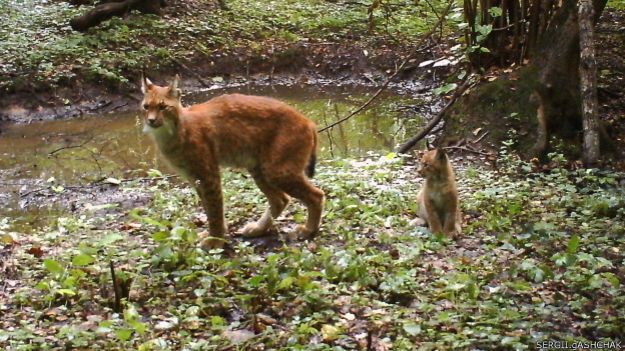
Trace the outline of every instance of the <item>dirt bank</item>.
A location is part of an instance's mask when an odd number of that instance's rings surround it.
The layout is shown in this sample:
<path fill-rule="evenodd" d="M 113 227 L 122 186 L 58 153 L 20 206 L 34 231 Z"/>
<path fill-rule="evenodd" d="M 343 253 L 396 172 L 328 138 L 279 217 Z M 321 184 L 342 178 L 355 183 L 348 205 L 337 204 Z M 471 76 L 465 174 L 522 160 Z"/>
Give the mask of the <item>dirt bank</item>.
<path fill-rule="evenodd" d="M 245 51 L 223 54 L 209 59 L 198 57 L 190 63 L 179 62 L 160 70 L 145 70 L 152 80 L 165 82 L 178 72 L 183 78 L 183 88 L 193 91 L 215 89 L 246 84 L 262 85 L 267 84 L 285 85 L 300 84 L 323 85 L 350 85 L 379 86 L 401 61 L 399 49 L 383 46 L 375 50 L 335 43 L 309 44 L 300 43 L 274 52 L 272 57 L 265 54 L 253 56 Z M 103 82 L 94 82 L 82 77 L 76 77 L 71 85 L 56 88 L 14 92 L 6 94 L 0 98 L 0 122 L 26 123 L 39 120 L 72 118 L 92 114 L 100 114 L 124 111 L 135 109 L 141 97 L 138 84 L 111 86 Z M 437 76 L 445 75 L 447 69 L 443 67 L 436 69 L 416 69 L 408 67 L 395 81 L 390 88 L 405 91 L 422 91 L 430 89 Z M 140 71 L 130 73 L 139 81 Z M 418 55 L 413 59 L 417 63 L 427 58 L 418 59 Z"/>

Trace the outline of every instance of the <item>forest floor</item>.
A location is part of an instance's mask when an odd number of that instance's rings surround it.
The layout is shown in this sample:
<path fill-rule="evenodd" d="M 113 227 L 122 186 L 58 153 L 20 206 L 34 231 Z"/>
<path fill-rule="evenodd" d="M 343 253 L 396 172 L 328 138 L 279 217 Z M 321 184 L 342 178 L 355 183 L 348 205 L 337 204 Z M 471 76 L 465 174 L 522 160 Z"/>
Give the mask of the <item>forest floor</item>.
<path fill-rule="evenodd" d="M 504 149 L 496 168 L 475 166 L 475 161 L 455 159 L 463 209 L 463 235 L 455 241 L 433 235 L 426 229 L 409 225 L 416 213 L 416 195 L 420 182 L 412 160 L 391 155 L 321 162 L 315 181 L 328 195 L 321 233 L 311 241 L 287 242 L 286 233 L 305 218 L 305 210 L 294 202 L 278 222 L 279 232 L 272 237 L 248 240 L 236 235 L 243 225 L 261 215 L 266 202 L 249 177 L 228 170 L 223 178 L 231 241 L 227 249 L 204 252 L 196 246 L 207 223 L 191 187 L 152 171 L 150 177 L 124 181 L 109 180 L 100 187 L 116 189 L 126 201 L 81 205 L 48 224 L 28 232 L 14 232 L 7 218 L 0 227 L 0 348 L 7 350 L 348 350 L 533 349 L 551 340 L 570 343 L 617 342 L 625 337 L 625 179 L 624 174 L 569 168 L 561 155 L 553 155 L 548 170 L 518 160 Z M 115 313 L 110 263 L 113 262 L 118 282 L 129 282 L 124 313 Z M 32 196 L 45 199 L 58 191 L 54 187 Z"/>

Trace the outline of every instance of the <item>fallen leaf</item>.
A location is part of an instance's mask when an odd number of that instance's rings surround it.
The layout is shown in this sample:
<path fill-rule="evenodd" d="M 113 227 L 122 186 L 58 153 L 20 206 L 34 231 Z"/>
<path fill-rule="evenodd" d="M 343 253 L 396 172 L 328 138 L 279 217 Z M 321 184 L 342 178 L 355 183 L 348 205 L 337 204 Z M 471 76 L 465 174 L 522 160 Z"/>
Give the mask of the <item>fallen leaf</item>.
<path fill-rule="evenodd" d="M 103 182 L 104 183 L 110 184 L 117 185 L 121 184 L 121 180 L 120 180 L 116 178 L 108 177 L 110 178 L 106 178 Z"/>
<path fill-rule="evenodd" d="M 17 243 L 17 234 L 13 233 L 7 233 L 0 236 L 0 243 L 7 245 L 12 245 L 16 243 Z"/>
<path fill-rule="evenodd" d="M 323 340 L 327 342 L 332 341 L 337 339 L 340 333 L 340 330 L 336 327 L 332 325 L 326 324 L 324 324 L 321 329 L 322 336 Z"/>
<path fill-rule="evenodd" d="M 443 60 L 438 61 L 435 63 L 434 63 L 433 67 L 437 67 L 448 66 L 452 64 L 452 62 L 451 61 L 447 59 L 443 59 Z"/>
<path fill-rule="evenodd" d="M 29 253 L 38 258 L 42 257 L 44 253 L 41 247 L 32 247 L 25 252 Z"/>

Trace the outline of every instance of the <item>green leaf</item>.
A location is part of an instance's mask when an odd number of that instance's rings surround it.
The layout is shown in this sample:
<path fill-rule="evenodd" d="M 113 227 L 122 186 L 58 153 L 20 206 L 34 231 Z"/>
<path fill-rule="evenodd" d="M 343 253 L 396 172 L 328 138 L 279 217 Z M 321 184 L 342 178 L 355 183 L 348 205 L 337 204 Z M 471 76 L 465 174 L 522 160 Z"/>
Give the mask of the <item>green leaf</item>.
<path fill-rule="evenodd" d="M 133 320 L 128 322 L 128 323 L 139 335 L 143 335 L 147 329 L 147 328 L 146 324 L 141 322 L 137 320 Z"/>
<path fill-rule="evenodd" d="M 413 322 L 408 322 L 403 324 L 403 329 L 408 335 L 413 336 L 419 335 L 421 332 L 421 327 L 420 325 Z"/>
<path fill-rule="evenodd" d="M 518 280 L 511 282 L 507 283 L 508 286 L 513 289 L 517 291 L 523 292 L 524 291 L 529 291 L 531 290 L 531 286 L 525 281 L 519 280 Z"/>
<path fill-rule="evenodd" d="M 72 264 L 76 266 L 85 266 L 90 264 L 94 262 L 95 260 L 93 256 L 86 254 L 82 254 L 75 256 L 72 260 Z"/>
<path fill-rule="evenodd" d="M 491 33 L 493 28 L 492 25 L 476 25 L 476 28 L 479 33 L 484 37 Z"/>
<path fill-rule="evenodd" d="M 610 272 L 604 272 L 600 275 L 607 281 L 615 288 L 618 288 L 620 285 L 620 281 L 618 277 L 614 274 Z"/>
<path fill-rule="evenodd" d="M 225 325 L 225 321 L 221 316 L 213 315 L 210 320 L 211 322 L 211 326 L 213 329 L 217 329 L 221 328 Z"/>
<path fill-rule="evenodd" d="M 261 275 L 256 275 L 248 280 L 248 285 L 252 286 L 253 287 L 258 287 L 262 281 L 263 282 L 265 280 L 265 276 Z"/>
<path fill-rule="evenodd" d="M 139 216 L 141 215 L 135 214 L 133 217 L 133 212 L 131 210 L 130 214 L 132 217 L 145 223 L 151 225 L 158 227 L 162 229 L 167 229 L 167 225 L 164 223 L 158 221 L 149 217 Z"/>
<path fill-rule="evenodd" d="M 491 16 L 494 17 L 498 17 L 502 15 L 502 9 L 498 7 L 491 7 L 488 11 Z"/>
<path fill-rule="evenodd" d="M 572 254 L 576 253 L 578 249 L 580 243 L 580 239 L 579 235 L 573 235 L 570 239 L 567 245 L 567 253 Z"/>
<path fill-rule="evenodd" d="M 115 331 L 115 334 L 119 340 L 124 341 L 125 341 L 129 340 L 133 332 L 133 330 L 131 329 L 127 329 L 123 328 L 125 329 L 119 329 Z"/>
<path fill-rule="evenodd" d="M 152 235 L 152 239 L 157 242 L 161 242 L 165 241 L 170 238 L 170 234 L 169 232 L 161 231 L 153 234 Z"/>
<path fill-rule="evenodd" d="M 435 95 L 439 95 L 446 94 L 456 89 L 457 85 L 456 83 L 450 83 L 440 87 L 439 87 L 433 90 L 433 92 Z"/>
<path fill-rule="evenodd" d="M 530 271 L 531 274 L 534 282 L 539 283 L 543 281 L 545 273 L 541 268 L 536 267 Z"/>
<path fill-rule="evenodd" d="M 44 259 L 43 263 L 46 270 L 47 270 L 51 273 L 56 274 L 60 274 L 64 272 L 65 270 L 59 262 L 51 259 Z"/>
<path fill-rule="evenodd" d="M 76 294 L 77 293 L 73 290 L 69 289 L 59 289 L 55 291 L 58 292 L 56 293 L 66 296 L 75 296 Z"/>
<path fill-rule="evenodd" d="M 50 290 L 50 284 L 47 282 L 41 281 L 35 285 L 35 288 L 39 290 Z"/>
<path fill-rule="evenodd" d="M 476 283 L 475 282 L 471 282 L 468 286 L 467 288 L 467 292 L 469 296 L 469 298 L 474 300 L 477 299 L 477 298 L 479 294 L 479 289 Z"/>
<path fill-rule="evenodd" d="M 147 171 L 147 175 L 150 177 L 162 177 L 163 175 L 159 170 L 153 169 L 151 169 Z"/>
<path fill-rule="evenodd" d="M 11 233 L 8 233 L 0 235 L 0 244 L 11 245 L 17 242 L 15 234 Z"/>
<path fill-rule="evenodd" d="M 124 236 L 118 233 L 112 233 L 107 235 L 103 238 L 97 243 L 97 246 L 107 246 L 124 238 Z"/>
<path fill-rule="evenodd" d="M 293 284 L 295 280 L 293 277 L 289 276 L 281 280 L 277 287 L 278 290 L 290 288 Z"/>

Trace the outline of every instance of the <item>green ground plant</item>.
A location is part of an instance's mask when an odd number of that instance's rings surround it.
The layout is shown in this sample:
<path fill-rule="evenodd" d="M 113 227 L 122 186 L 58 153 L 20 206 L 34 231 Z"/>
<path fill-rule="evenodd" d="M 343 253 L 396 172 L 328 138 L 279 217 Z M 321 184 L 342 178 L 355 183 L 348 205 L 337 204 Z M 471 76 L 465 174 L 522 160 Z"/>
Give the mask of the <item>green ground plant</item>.
<path fill-rule="evenodd" d="M 21 267 L 11 279 L 20 285 L 9 301 L 1 302 L 0 346 L 10 350 L 40 350 L 89 347 L 116 350 L 217 350 L 221 349 L 344 350 L 367 348 L 401 350 L 455 348 L 531 349 L 540 340 L 592 341 L 613 339 L 625 334 L 623 274 L 625 239 L 625 194 L 619 185 L 624 175 L 596 170 L 573 170 L 565 168 L 560 155 L 551 155 L 552 169 L 539 172 L 507 151 L 495 170 L 474 166 L 458 172 L 465 221 L 464 236 L 456 242 L 408 225 L 415 215 L 415 200 L 419 185 L 411 161 L 391 155 L 323 162 L 315 180 L 328 194 L 322 233 L 310 242 L 287 242 L 283 233 L 273 239 L 249 241 L 234 237 L 230 249 L 204 252 L 196 246 L 203 226 L 195 192 L 184 184 L 156 176 L 150 183 L 123 183 L 127 193 L 147 190 L 153 200 L 147 205 L 124 213 L 68 215 L 22 241 Z M 248 177 L 229 171 L 224 177 L 228 221 L 234 230 L 262 213 L 265 200 Z M 112 312 L 108 260 L 133 279 L 132 288 L 123 313 Z M 293 225 L 291 218 L 303 221 L 304 209 L 294 203 L 279 224 L 285 231 Z M 46 254 L 38 259 L 27 251 L 40 246 Z"/>
<path fill-rule="evenodd" d="M 113 89 L 126 88 L 142 68 L 147 67 L 151 70 L 180 69 L 171 59 L 180 59 L 190 62 L 210 62 L 225 56 L 260 58 L 288 51 L 291 44 L 296 42 L 314 45 L 318 42 L 344 43 L 347 38 L 356 47 L 370 48 L 371 53 L 380 42 L 392 42 L 408 44 L 436 20 L 431 10 L 423 11 L 423 6 L 410 1 L 389 1 L 383 9 L 374 10 L 369 16 L 367 4 L 320 1 L 239 1 L 228 1 L 229 11 L 218 10 L 212 0 L 195 1 L 186 5 L 182 2 L 172 4 L 162 17 L 132 13 L 124 18 L 113 18 L 84 33 L 74 32 L 69 26 L 69 19 L 88 10 L 88 6 L 76 8 L 65 2 L 18 1 L 5 0 L 0 5 L 4 20 L 0 24 L 0 90 L 8 91 L 67 86 L 79 81 L 104 84 Z"/>

